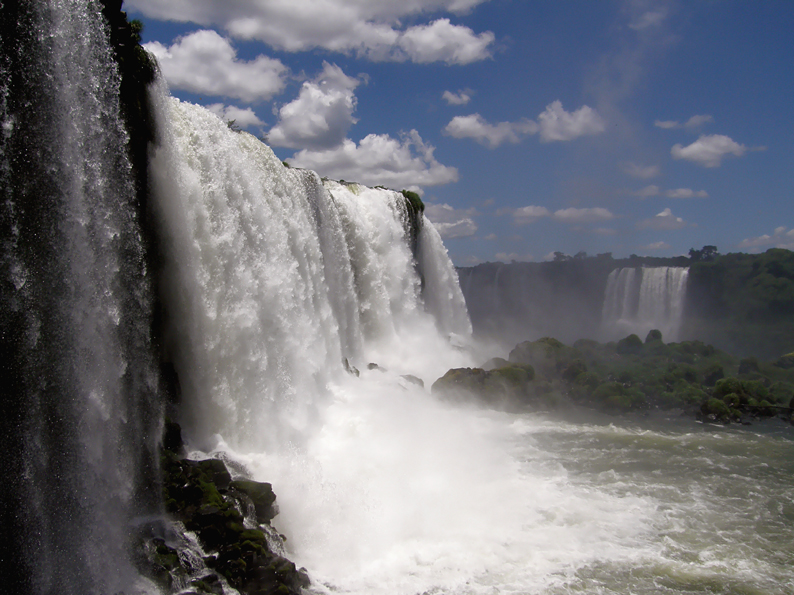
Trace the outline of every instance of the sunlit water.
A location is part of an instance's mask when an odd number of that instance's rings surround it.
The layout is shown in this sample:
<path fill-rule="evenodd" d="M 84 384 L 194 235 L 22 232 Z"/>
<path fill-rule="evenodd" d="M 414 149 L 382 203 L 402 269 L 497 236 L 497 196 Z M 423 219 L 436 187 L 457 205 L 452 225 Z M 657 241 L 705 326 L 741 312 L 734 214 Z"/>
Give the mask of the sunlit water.
<path fill-rule="evenodd" d="M 672 421 L 650 427 L 618 423 L 616 419 L 563 421 L 544 416 L 502 414 L 443 403 L 431 394 L 430 385 L 450 367 L 474 366 L 488 357 L 476 352 L 455 272 L 437 233 L 426 219 L 415 255 L 410 248 L 407 213 L 399 193 L 322 180 L 311 172 L 288 169 L 257 138 L 233 132 L 207 110 L 159 96 L 163 135 L 153 160 L 155 194 L 166 257 L 163 295 L 169 323 L 168 340 L 182 389 L 180 417 L 194 457 L 219 456 L 235 460 L 249 477 L 273 483 L 281 510 L 273 523 L 287 538 L 288 557 L 309 570 L 313 592 L 370 595 L 537 593 L 790 593 L 792 589 L 792 442 L 785 432 L 761 434 Z M 359 369 L 360 376 L 346 372 L 343 360 Z M 424 389 L 413 382 L 408 374 L 423 379 Z"/>

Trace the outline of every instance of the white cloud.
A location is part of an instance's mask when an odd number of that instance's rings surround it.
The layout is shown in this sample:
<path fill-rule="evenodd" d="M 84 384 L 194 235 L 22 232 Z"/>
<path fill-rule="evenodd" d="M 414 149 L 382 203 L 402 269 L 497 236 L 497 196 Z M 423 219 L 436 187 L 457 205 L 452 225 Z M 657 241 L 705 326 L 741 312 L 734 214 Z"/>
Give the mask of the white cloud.
<path fill-rule="evenodd" d="M 298 98 L 280 108 L 278 123 L 268 132 L 267 139 L 269 144 L 283 147 L 318 150 L 329 149 L 339 145 L 344 140 L 349 127 L 357 121 L 353 116 L 356 105 L 355 89 L 360 83 L 359 79 L 348 77 L 338 66 L 323 62 L 323 70 L 314 80 L 303 83 Z"/>
<path fill-rule="evenodd" d="M 400 140 L 384 135 L 371 134 L 362 139 L 358 145 L 350 139 L 345 139 L 341 145 L 335 148 L 322 151 L 301 150 L 287 161 L 293 166 L 311 169 L 323 176 L 359 182 L 370 185 L 383 185 L 394 188 L 408 188 L 412 186 L 432 186 L 458 181 L 458 169 L 440 164 L 433 155 L 434 147 L 423 142 L 417 131 L 413 130 Z"/>
<path fill-rule="evenodd" d="M 479 113 L 466 116 L 457 116 L 450 121 L 444 129 L 444 133 L 457 139 L 471 138 L 482 144 L 491 148 L 497 147 L 505 142 L 514 143 L 520 142 L 521 137 L 536 132 L 538 128 L 537 124 L 531 120 L 525 119 L 513 123 L 509 122 L 502 122 L 495 124 L 489 124 Z"/>
<path fill-rule="evenodd" d="M 765 234 L 757 237 L 744 239 L 738 246 L 739 248 L 746 249 L 753 253 L 758 253 L 763 248 L 782 248 L 790 250 L 794 250 L 794 229 L 788 230 L 785 226 L 776 227 L 772 235 Z"/>
<path fill-rule="evenodd" d="M 478 228 L 473 218 L 477 213 L 475 209 L 456 209 L 447 204 L 427 204 L 425 208 L 425 214 L 435 227 L 443 239 L 457 238 L 462 237 L 469 237 L 475 234 Z"/>
<path fill-rule="evenodd" d="M 529 205 L 515 209 L 499 209 L 495 214 L 500 215 L 510 214 L 513 218 L 514 223 L 518 225 L 524 225 L 532 223 L 541 218 L 548 217 L 560 222 L 571 224 L 576 224 L 591 223 L 610 220 L 616 217 L 607 209 L 599 207 L 591 208 L 572 208 L 562 209 L 552 212 L 544 206 Z"/>
<path fill-rule="evenodd" d="M 522 137 L 540 132 L 540 139 L 545 142 L 572 140 L 580 136 L 600 133 L 605 130 L 605 123 L 596 111 L 586 105 L 571 113 L 564 110 L 560 101 L 557 100 L 548 105 L 538 117 L 538 122 L 525 118 L 515 122 L 500 122 L 492 125 L 478 113 L 465 116 L 457 116 L 450 121 L 444 129 L 444 133 L 455 138 L 471 138 L 480 143 L 491 148 L 495 148 L 507 142 L 516 143 L 521 141 Z"/>
<path fill-rule="evenodd" d="M 650 251 L 663 250 L 667 250 L 671 248 L 669 244 L 663 241 L 659 241 L 641 247 L 642 249 Z"/>
<path fill-rule="evenodd" d="M 471 99 L 472 91 L 468 90 L 461 90 L 457 93 L 451 92 L 447 90 L 443 92 L 442 98 L 450 105 L 464 105 L 468 104 Z"/>
<path fill-rule="evenodd" d="M 265 123 L 258 118 L 251 108 L 242 108 L 235 106 L 226 106 L 221 103 L 217 103 L 206 106 L 208 110 L 216 114 L 218 117 L 227 122 L 233 121 L 235 125 L 241 128 L 246 128 L 250 126 L 261 126 Z"/>
<path fill-rule="evenodd" d="M 688 188 L 679 188 L 677 189 L 670 189 L 665 192 L 665 196 L 669 198 L 681 199 L 698 198 L 706 198 L 710 195 L 704 190 L 694 191 Z"/>
<path fill-rule="evenodd" d="M 684 128 L 689 129 L 698 128 L 705 124 L 714 122 L 713 116 L 706 114 L 702 115 L 695 115 L 691 117 L 683 124 L 675 120 L 665 121 L 655 120 L 654 125 L 660 128 L 667 129 L 679 129 Z"/>
<path fill-rule="evenodd" d="M 682 218 L 673 215 L 670 208 L 665 208 L 664 210 L 656 215 L 652 218 L 643 220 L 637 223 L 637 228 L 642 229 L 669 230 L 680 229 L 688 225 Z"/>
<path fill-rule="evenodd" d="M 443 18 L 426 25 L 418 25 L 410 28 L 400 35 L 397 44 L 407 57 L 416 63 L 444 62 L 451 64 L 467 64 L 490 57 L 489 47 L 494 41 L 495 37 L 493 33 L 487 32 L 478 35 L 467 27 L 451 24 L 449 19 Z"/>
<path fill-rule="evenodd" d="M 729 154 L 739 157 L 745 154 L 748 149 L 745 145 L 740 144 L 725 135 L 702 135 L 693 143 L 685 147 L 680 144 L 674 145 L 671 150 L 671 154 L 674 159 L 684 159 L 705 167 L 719 167 L 723 157 Z"/>
<path fill-rule="evenodd" d="M 126 0 L 126 4 L 141 11 L 144 15 L 158 19 L 197 23 L 203 26 L 219 26 L 236 38 L 262 41 L 277 49 L 292 52 L 312 50 L 317 48 L 379 60 L 413 60 L 417 62 L 438 61 L 457 64 L 464 64 L 490 57 L 494 36 L 491 32 L 477 33 L 464 26 L 451 24 L 448 18 L 440 18 L 426 24 L 419 24 L 403 29 L 401 23 L 403 19 L 415 22 L 425 14 L 453 13 L 462 15 L 485 0 L 373 0 L 361 1 L 339 0 L 292 0 L 288 1 L 250 0 L 243 2 L 219 2 L 211 0 Z"/>
<path fill-rule="evenodd" d="M 660 194 L 660 190 L 659 186 L 655 185 L 649 185 L 634 193 L 634 195 L 639 197 L 644 198 L 655 196 L 657 196 Z"/>
<path fill-rule="evenodd" d="M 555 211 L 551 218 L 562 222 L 575 224 L 590 223 L 614 219 L 615 217 L 608 209 L 598 207 L 594 208 L 568 208 Z"/>
<path fill-rule="evenodd" d="M 497 239 L 498 238 L 497 234 L 493 233 L 487 235 L 482 239 L 489 241 L 493 241 Z"/>
<path fill-rule="evenodd" d="M 530 205 L 530 206 L 521 207 L 514 210 L 510 213 L 513 217 L 514 222 L 519 225 L 523 225 L 532 223 L 540 218 L 550 216 L 551 212 L 546 207 Z M 497 215 L 506 214 L 502 209 L 497 210 Z"/>
<path fill-rule="evenodd" d="M 605 122 L 597 112 L 586 105 L 571 113 L 564 111 L 561 102 L 557 100 L 548 105 L 545 111 L 538 116 L 541 140 L 546 142 L 571 140 L 580 136 L 596 134 L 605 131 Z"/>
<path fill-rule="evenodd" d="M 706 114 L 702 115 L 695 115 L 689 118 L 689 120 L 682 125 L 686 128 L 696 128 L 701 126 L 707 123 L 713 123 L 714 121 L 713 116 Z"/>
<path fill-rule="evenodd" d="M 644 166 L 630 162 L 622 163 L 622 171 L 633 178 L 645 180 L 660 176 L 660 169 L 658 165 Z"/>
<path fill-rule="evenodd" d="M 163 74 L 171 87 L 205 95 L 236 98 L 248 102 L 254 102 L 269 99 L 283 89 L 288 68 L 278 60 L 261 55 L 250 61 L 237 60 L 236 51 L 228 41 L 212 30 L 200 30 L 175 40 L 171 46 L 167 47 L 157 42 L 148 43 L 143 46 L 155 55 L 161 67 Z"/>

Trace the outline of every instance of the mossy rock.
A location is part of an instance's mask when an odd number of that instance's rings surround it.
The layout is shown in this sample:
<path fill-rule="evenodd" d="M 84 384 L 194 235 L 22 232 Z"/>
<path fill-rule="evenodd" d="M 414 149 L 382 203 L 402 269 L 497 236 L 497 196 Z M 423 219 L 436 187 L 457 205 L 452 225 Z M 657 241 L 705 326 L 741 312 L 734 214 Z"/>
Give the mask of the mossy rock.
<path fill-rule="evenodd" d="M 485 362 L 481 367 L 483 370 L 490 371 L 494 369 L 503 367 L 511 365 L 509 361 L 503 358 L 499 357 L 494 357 Z"/>
<path fill-rule="evenodd" d="M 718 398 L 712 397 L 702 404 L 701 411 L 704 416 L 711 416 L 717 420 L 724 422 L 729 422 L 732 415 L 731 408 L 722 400 Z"/>
<path fill-rule="evenodd" d="M 647 334 L 645 340 L 645 344 L 656 342 L 662 342 L 662 334 L 660 330 L 654 329 Z"/>
<path fill-rule="evenodd" d="M 266 483 L 247 480 L 236 480 L 231 482 L 230 488 L 246 494 L 251 500 L 255 508 L 257 521 L 262 524 L 267 524 L 277 515 L 278 511 L 275 504 L 276 498 L 270 483 Z"/>
<path fill-rule="evenodd" d="M 636 334 L 632 334 L 617 342 L 616 351 L 621 355 L 631 355 L 640 353 L 643 344 L 640 338 Z"/>

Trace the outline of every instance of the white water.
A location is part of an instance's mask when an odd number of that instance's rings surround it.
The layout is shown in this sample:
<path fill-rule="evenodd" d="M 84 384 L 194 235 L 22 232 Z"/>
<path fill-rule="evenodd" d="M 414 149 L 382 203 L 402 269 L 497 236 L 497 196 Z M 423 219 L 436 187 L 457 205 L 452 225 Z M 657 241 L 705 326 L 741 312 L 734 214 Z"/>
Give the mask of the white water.
<path fill-rule="evenodd" d="M 637 334 L 642 340 L 651 329 L 661 330 L 664 341 L 677 341 L 683 315 L 688 268 L 684 267 L 644 267 L 640 269 L 624 268 L 613 270 L 609 275 L 605 292 L 602 314 L 602 332 L 605 339 L 612 340 L 622 338 L 631 333 Z M 637 280 L 638 272 L 641 276 Z"/>
<path fill-rule="evenodd" d="M 27 4 L 19 9 L 20 23 L 4 23 L 4 32 L 16 31 L 15 47 L 3 46 L 2 133 L 0 175 L 2 186 L 2 303 L 5 377 L 13 388 L 3 385 L 5 407 L 22 413 L 3 438 L 17 452 L 4 452 L 6 468 L 22 468 L 3 489 L 11 491 L 15 527 L 4 526 L 5 539 L 19 560 L 4 558 L 4 589 L 23 589 L 33 593 L 109 593 L 148 587 L 127 557 L 134 516 L 152 512 L 138 495 L 149 490 L 159 428 L 156 379 L 149 341 L 150 295 L 126 136 L 118 105 L 119 81 L 99 3 L 82 0 L 50 0 Z M 12 581 L 27 568 L 32 570 L 24 585 Z"/>
<path fill-rule="evenodd" d="M 161 97 L 162 143 L 152 160 L 168 268 L 165 272 L 171 348 L 182 386 L 182 419 L 194 456 L 225 455 L 244 465 L 253 478 L 273 483 L 281 510 L 273 524 L 287 536 L 288 556 L 310 571 L 313 592 L 404 595 L 423 593 L 655 593 L 667 583 L 684 587 L 690 576 L 696 592 L 732 585 L 791 583 L 791 573 L 762 563 L 768 551 L 758 544 L 749 555 L 734 536 L 728 547 L 709 550 L 702 559 L 688 552 L 709 539 L 709 509 L 725 510 L 733 495 L 702 493 L 694 469 L 682 485 L 673 469 L 654 475 L 669 453 L 685 463 L 693 441 L 712 458 L 710 438 L 567 422 L 454 407 L 430 396 L 429 384 L 451 367 L 480 363 L 459 343 L 466 343 L 470 328 L 448 259 L 427 221 L 420 239 L 418 267 L 409 249 L 401 198 L 389 191 L 321 181 L 313 173 L 285 168 L 265 145 L 247 135 L 233 132 L 202 108 Z M 739 550 L 748 561 L 739 574 L 730 567 Z M 727 526 L 740 520 L 744 510 L 728 508 Z M 413 374 L 425 379 L 424 391 L 400 375 Z M 359 378 L 344 371 L 342 357 L 361 370 Z M 689 518 L 695 528 L 691 532 L 679 528 Z M 424 276 L 425 294 L 423 300 L 417 268 Z M 698 468 L 708 474 L 711 460 Z M 726 470 L 728 478 L 746 472 Z M 667 502 L 677 491 L 685 497 Z"/>

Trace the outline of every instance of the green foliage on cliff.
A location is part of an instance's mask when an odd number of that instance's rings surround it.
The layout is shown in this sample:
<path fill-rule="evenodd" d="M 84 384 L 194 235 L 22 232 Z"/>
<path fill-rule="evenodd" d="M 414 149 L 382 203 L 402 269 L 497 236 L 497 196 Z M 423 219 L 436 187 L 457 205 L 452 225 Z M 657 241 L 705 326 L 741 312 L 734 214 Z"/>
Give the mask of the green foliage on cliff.
<path fill-rule="evenodd" d="M 418 213 L 424 213 L 425 206 L 419 195 L 415 192 L 404 189 L 400 192 L 406 199 L 410 206 L 412 210 Z"/>
<path fill-rule="evenodd" d="M 794 398 L 794 368 L 785 368 L 753 358 L 740 359 L 699 341 L 688 341 L 664 344 L 660 331 L 653 330 L 644 344 L 635 334 L 614 343 L 601 344 L 590 340 L 579 340 L 571 348 L 550 337 L 520 343 L 509 354 L 510 363 L 495 357 L 487 363 L 502 366 L 488 372 L 481 369 L 451 370 L 433 385 L 433 393 L 465 394 L 490 407 L 501 409 L 547 408 L 549 403 L 539 397 L 552 393 L 555 405 L 564 400 L 610 412 L 681 409 L 699 417 L 725 423 L 779 415 L 791 419 L 791 405 Z M 525 378 L 519 371 L 523 366 L 534 372 Z"/>

